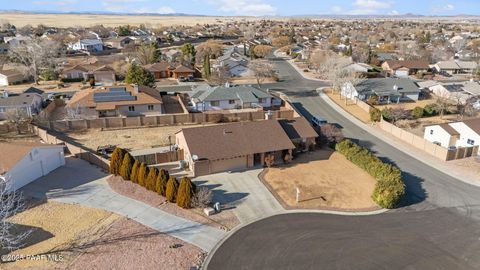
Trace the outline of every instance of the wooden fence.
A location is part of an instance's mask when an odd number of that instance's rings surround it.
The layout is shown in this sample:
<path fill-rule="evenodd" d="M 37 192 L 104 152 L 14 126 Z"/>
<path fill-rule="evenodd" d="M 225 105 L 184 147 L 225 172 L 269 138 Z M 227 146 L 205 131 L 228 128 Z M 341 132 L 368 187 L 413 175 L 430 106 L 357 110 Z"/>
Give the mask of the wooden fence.
<path fill-rule="evenodd" d="M 134 158 L 140 162 L 144 162 L 147 165 L 153 165 L 163 163 L 173 162 L 176 161 L 183 160 L 183 149 L 178 149 L 180 150 L 157 153 L 153 153 L 151 154 L 134 156 Z"/>

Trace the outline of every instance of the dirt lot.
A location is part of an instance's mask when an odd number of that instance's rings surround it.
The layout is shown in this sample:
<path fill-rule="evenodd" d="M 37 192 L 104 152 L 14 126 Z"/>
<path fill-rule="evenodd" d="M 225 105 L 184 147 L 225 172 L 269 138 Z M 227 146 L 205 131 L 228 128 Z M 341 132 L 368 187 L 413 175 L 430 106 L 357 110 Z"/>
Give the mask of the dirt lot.
<path fill-rule="evenodd" d="M 365 123 L 369 123 L 370 121 L 370 115 L 366 111 L 362 109 L 351 101 L 347 103 L 348 105 L 345 104 L 345 100 L 344 99 L 340 99 L 340 95 L 338 93 L 332 94 L 331 90 L 328 90 L 324 92 L 329 98 L 346 111 L 361 121 Z"/>
<path fill-rule="evenodd" d="M 270 186 L 287 206 L 294 208 L 323 209 L 362 210 L 370 210 L 379 208 L 370 197 L 374 189 L 375 181 L 371 176 L 347 160 L 344 156 L 331 150 L 318 150 L 309 154 L 304 154 L 293 160 L 291 164 L 273 168 L 270 168 L 264 177 L 265 182 Z M 300 201 L 296 204 L 296 186 L 300 191 Z"/>
<path fill-rule="evenodd" d="M 94 241 L 96 233 L 109 227 L 119 216 L 106 211 L 74 205 L 59 203 L 50 201 L 38 205 L 14 216 L 11 220 L 12 222 L 26 226 L 26 229 L 34 229 L 27 241 L 27 245 L 22 249 L 11 252 L 11 254 L 23 254 L 27 255 L 48 254 L 53 254 L 62 255 L 64 259 L 63 264 L 68 264 L 76 255 L 75 246 L 84 241 Z M 4 266 L 2 265 L 1 269 L 13 269 L 31 267 L 40 267 L 44 269 L 52 267 L 56 265 L 54 261 L 40 260 L 23 260 L 17 262 L 9 263 Z"/>
<path fill-rule="evenodd" d="M 374 107 L 380 110 L 384 109 L 385 108 L 403 108 L 407 110 L 411 110 L 415 108 L 416 107 L 425 107 L 425 106 L 436 102 L 435 101 L 432 97 L 432 99 L 421 100 L 414 102 L 406 102 L 397 104 L 379 105 L 375 105 Z"/>
<path fill-rule="evenodd" d="M 96 150 L 98 146 L 112 144 L 124 148 L 132 150 L 137 150 L 161 146 L 165 146 L 169 145 L 168 136 L 171 136 L 171 142 L 175 144 L 175 133 L 179 131 L 183 128 L 200 126 L 202 125 L 189 125 L 182 126 L 172 126 L 152 127 L 112 130 L 91 129 L 87 131 L 77 132 L 69 132 L 67 135 L 83 145 L 91 149 Z"/>
<path fill-rule="evenodd" d="M 109 186 L 116 192 L 123 195 L 145 203 L 169 213 L 187 219 L 195 221 L 199 223 L 225 230 L 230 230 L 239 224 L 239 220 L 231 210 L 225 210 L 220 213 L 208 217 L 203 214 L 202 209 L 182 209 L 173 203 L 169 203 L 165 198 L 157 194 L 129 181 L 125 181 L 119 177 L 112 177 L 108 179 Z"/>

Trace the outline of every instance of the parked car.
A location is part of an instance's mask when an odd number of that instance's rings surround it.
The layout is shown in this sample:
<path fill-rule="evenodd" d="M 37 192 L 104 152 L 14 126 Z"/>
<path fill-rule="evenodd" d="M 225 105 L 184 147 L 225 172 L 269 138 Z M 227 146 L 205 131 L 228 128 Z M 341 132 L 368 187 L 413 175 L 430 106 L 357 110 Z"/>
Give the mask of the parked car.
<path fill-rule="evenodd" d="M 185 82 L 188 80 L 183 76 L 181 76 L 178 78 L 179 82 Z"/>
<path fill-rule="evenodd" d="M 316 117 L 316 116 L 311 119 L 311 123 L 314 127 L 316 126 L 320 126 L 328 123 L 328 121 L 320 117 Z"/>
<path fill-rule="evenodd" d="M 191 82 L 195 81 L 194 80 L 194 77 L 191 75 L 188 76 L 188 81 Z"/>

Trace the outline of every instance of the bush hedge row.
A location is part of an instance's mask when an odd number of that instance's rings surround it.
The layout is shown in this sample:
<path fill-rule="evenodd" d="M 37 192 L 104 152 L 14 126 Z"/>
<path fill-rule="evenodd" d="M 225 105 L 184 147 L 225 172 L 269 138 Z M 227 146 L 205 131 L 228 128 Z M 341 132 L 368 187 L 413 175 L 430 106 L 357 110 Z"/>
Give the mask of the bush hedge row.
<path fill-rule="evenodd" d="M 384 208 L 391 209 L 398 205 L 400 201 L 405 194 L 405 185 L 402 178 L 401 171 L 397 167 L 382 161 L 367 149 L 358 145 L 347 139 L 341 142 L 336 144 L 336 150 L 345 156 L 350 161 L 364 170 L 376 179 L 376 184 L 371 198 L 380 206 Z"/>
<path fill-rule="evenodd" d="M 190 208 L 193 195 L 195 194 L 196 187 L 188 177 L 181 177 L 180 185 L 174 176 L 170 176 L 167 170 L 154 168 L 155 167 L 150 168 L 144 163 L 134 159 L 126 150 L 117 147 L 113 152 L 111 158 L 109 172 L 112 174 L 121 176 L 125 180 L 138 184 L 147 189 L 165 197 L 170 202 L 174 203 L 183 208 Z"/>

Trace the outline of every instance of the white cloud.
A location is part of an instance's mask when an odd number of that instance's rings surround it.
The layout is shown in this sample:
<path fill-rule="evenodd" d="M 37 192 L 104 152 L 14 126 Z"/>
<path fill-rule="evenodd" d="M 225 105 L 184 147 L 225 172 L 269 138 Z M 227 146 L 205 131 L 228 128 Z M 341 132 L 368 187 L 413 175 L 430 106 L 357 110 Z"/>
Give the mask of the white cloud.
<path fill-rule="evenodd" d="M 230 14 L 222 14 L 220 15 L 227 15 L 231 14 L 236 15 L 260 16 L 263 15 L 275 15 L 277 9 L 273 6 L 260 0 L 218 0 L 216 1 L 212 0 L 207 1 L 212 5 L 216 5 L 218 10 L 222 12 L 228 13 Z"/>
<path fill-rule="evenodd" d="M 455 6 L 452 4 L 446 4 L 446 5 L 438 7 L 433 8 L 432 11 L 434 13 L 438 13 L 449 12 L 455 10 Z"/>
<path fill-rule="evenodd" d="M 389 12 L 389 15 L 396 16 L 394 15 L 399 15 L 399 12 L 397 10 L 393 10 Z"/>
<path fill-rule="evenodd" d="M 332 12 L 335 13 L 341 13 L 343 10 L 341 6 L 333 6 L 331 9 Z"/>
<path fill-rule="evenodd" d="M 386 10 L 392 7 L 394 3 L 393 1 L 389 1 L 369 0 L 355 0 L 354 4 L 353 2 L 354 9 L 351 10 L 347 13 L 354 15 L 362 15 L 377 14 Z"/>

